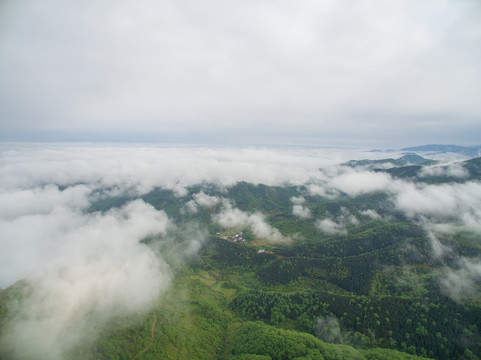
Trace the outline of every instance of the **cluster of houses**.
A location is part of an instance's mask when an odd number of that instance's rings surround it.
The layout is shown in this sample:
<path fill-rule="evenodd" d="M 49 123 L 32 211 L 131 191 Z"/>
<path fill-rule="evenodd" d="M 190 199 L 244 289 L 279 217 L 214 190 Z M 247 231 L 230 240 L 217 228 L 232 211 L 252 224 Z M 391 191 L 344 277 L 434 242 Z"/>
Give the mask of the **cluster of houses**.
<path fill-rule="evenodd" d="M 243 238 L 242 236 L 242 232 L 239 232 L 229 237 L 229 240 L 235 243 L 238 243 L 247 244 L 247 239 Z"/>
<path fill-rule="evenodd" d="M 226 239 L 234 243 L 239 244 L 246 244 L 248 243 L 246 238 L 243 238 L 243 233 L 241 232 L 239 232 L 231 236 L 227 237 L 228 236 L 223 236 L 222 235 L 220 232 L 216 232 L 216 236 L 222 236 L 224 239 Z M 261 248 L 262 249 L 258 249 L 258 254 L 262 254 L 266 252 L 266 250 Z"/>

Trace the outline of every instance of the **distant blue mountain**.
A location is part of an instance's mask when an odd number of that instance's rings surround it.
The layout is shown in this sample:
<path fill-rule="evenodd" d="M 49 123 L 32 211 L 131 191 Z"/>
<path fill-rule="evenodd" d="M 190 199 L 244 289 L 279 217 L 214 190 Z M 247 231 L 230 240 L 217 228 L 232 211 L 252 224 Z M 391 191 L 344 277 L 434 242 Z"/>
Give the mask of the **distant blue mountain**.
<path fill-rule="evenodd" d="M 401 149 L 403 151 L 418 152 L 432 152 L 445 153 L 449 152 L 454 153 L 459 153 L 467 156 L 471 156 L 476 157 L 481 156 L 481 145 L 471 146 L 448 145 L 434 144 L 425 145 L 413 147 L 409 147 Z"/>
<path fill-rule="evenodd" d="M 434 162 L 430 159 L 426 159 L 416 154 L 407 154 L 397 159 L 389 158 L 388 159 L 374 160 L 365 159 L 361 160 L 351 160 L 344 164 L 344 165 L 352 167 L 364 166 L 365 167 L 375 168 L 379 166 L 386 165 L 394 167 L 398 167 L 410 165 L 418 165 L 432 163 Z"/>
<path fill-rule="evenodd" d="M 417 181 L 429 183 L 453 183 L 451 182 L 463 183 L 469 181 L 477 180 L 477 181 L 481 180 L 481 157 L 477 157 L 466 161 L 462 161 L 458 162 L 458 169 L 464 170 L 467 174 L 460 176 L 455 174 L 450 171 L 450 165 L 439 165 L 435 171 L 430 174 L 429 171 L 423 173 L 423 168 L 427 165 L 433 165 L 433 162 L 417 165 L 411 165 L 398 167 L 394 167 L 387 169 L 374 169 L 374 171 L 379 172 L 388 173 L 393 177 L 417 182 Z"/>

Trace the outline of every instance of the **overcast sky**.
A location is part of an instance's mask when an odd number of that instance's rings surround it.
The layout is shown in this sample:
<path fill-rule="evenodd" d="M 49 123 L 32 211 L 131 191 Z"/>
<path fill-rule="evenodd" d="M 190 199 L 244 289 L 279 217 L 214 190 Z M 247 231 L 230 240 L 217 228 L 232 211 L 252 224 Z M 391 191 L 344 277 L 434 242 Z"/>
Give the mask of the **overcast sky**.
<path fill-rule="evenodd" d="M 481 131 L 481 4 L 478 0 L 304 1 L 274 1 L 108 0 L 64 1 L 59 0 L 29 1 L 2 0 L 0 4 L 0 140 L 37 140 L 217 142 L 338 145 L 401 146 L 437 143 L 478 144 Z"/>

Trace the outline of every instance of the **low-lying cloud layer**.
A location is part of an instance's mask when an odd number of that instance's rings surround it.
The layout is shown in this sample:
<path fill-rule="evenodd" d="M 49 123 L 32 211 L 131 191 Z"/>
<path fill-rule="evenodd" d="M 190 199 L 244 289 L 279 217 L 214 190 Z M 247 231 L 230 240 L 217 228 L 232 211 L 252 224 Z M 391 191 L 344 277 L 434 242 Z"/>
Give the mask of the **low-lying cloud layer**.
<path fill-rule="evenodd" d="M 364 151 L 316 149 L 281 150 L 262 148 L 246 148 L 224 147 L 215 148 L 201 147 L 178 147 L 138 145 L 58 144 L 46 144 L 26 145 L 5 143 L 1 145 L 0 189 L 29 189 L 39 185 L 56 184 L 60 186 L 79 184 L 88 184 L 98 187 L 108 188 L 112 191 L 129 189 L 138 193 L 144 193 L 157 186 L 175 190 L 180 194 L 184 193 L 186 187 L 204 182 L 230 186 L 240 180 L 252 183 L 261 183 L 269 185 L 277 185 L 285 183 L 303 184 L 319 176 L 319 168 L 340 163 L 353 157 L 361 158 L 370 154 Z"/>
<path fill-rule="evenodd" d="M 0 231 L 3 235 L 1 261 L 5 270 L 1 273 L 1 283 L 5 286 L 22 279 L 29 279 L 29 295 L 12 309 L 17 319 L 8 328 L 6 340 L 14 346 L 17 356 L 28 358 L 39 357 L 62 360 L 64 351 L 69 351 L 78 341 L 91 341 L 106 322 L 115 315 L 134 313 L 148 308 L 169 285 L 171 274 L 169 267 L 159 255 L 138 241 L 148 236 L 165 236 L 171 224 L 165 213 L 156 210 L 139 199 L 105 213 L 85 214 L 77 208 L 66 206 L 60 201 L 49 210 L 32 208 L 29 213 L 24 212 L 8 219 L 1 217 Z M 48 196 L 53 190 L 49 187 L 44 195 L 38 188 L 35 194 Z M 28 343 L 28 348 L 22 345 Z"/>

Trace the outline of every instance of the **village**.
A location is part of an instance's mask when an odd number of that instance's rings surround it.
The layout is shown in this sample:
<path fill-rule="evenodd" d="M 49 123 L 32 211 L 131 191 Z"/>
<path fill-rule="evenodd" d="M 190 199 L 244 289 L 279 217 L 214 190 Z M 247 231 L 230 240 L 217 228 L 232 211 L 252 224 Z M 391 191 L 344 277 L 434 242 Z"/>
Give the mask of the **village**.
<path fill-rule="evenodd" d="M 247 246 L 248 242 L 247 238 L 243 237 L 243 233 L 244 232 L 240 231 L 230 236 L 226 235 L 224 235 L 219 232 L 216 233 L 216 236 L 222 237 L 224 239 L 236 244 L 243 244 Z M 262 248 L 257 250 L 259 254 L 265 253 L 265 249 Z M 253 245 L 257 245 L 253 242 L 252 243 Z"/>
<path fill-rule="evenodd" d="M 233 243 L 237 243 L 248 244 L 247 239 L 242 237 L 243 236 L 243 232 L 241 231 L 229 237 L 230 241 L 232 241 Z"/>
<path fill-rule="evenodd" d="M 241 244 L 248 244 L 248 242 L 246 238 L 243 238 L 243 232 L 241 231 L 238 232 L 230 236 L 223 234 L 219 232 L 216 233 L 216 236 L 220 237 L 226 240 L 228 240 L 234 243 Z"/>

